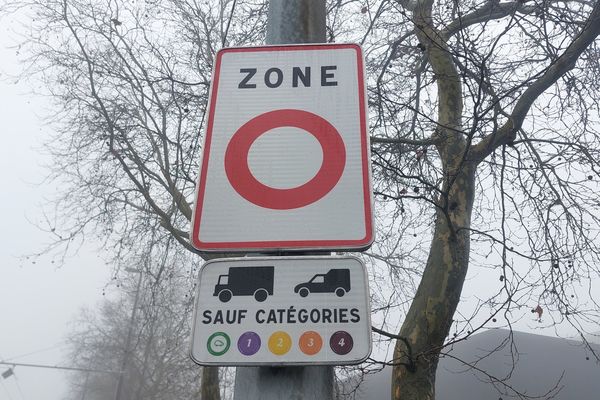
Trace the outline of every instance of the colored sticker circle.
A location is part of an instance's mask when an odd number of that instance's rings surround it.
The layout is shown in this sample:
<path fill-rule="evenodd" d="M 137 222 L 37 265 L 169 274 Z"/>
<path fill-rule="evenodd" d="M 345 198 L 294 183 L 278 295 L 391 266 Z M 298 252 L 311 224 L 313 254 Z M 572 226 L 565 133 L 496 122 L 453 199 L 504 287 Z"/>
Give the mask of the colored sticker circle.
<path fill-rule="evenodd" d="M 299 343 L 298 344 L 301 351 L 305 354 L 310 355 L 315 355 L 322 349 L 323 341 L 321 337 L 317 332 L 313 331 L 307 331 L 302 334 L 299 339 Z"/>
<path fill-rule="evenodd" d="M 330 342 L 330 346 L 334 353 L 341 355 L 346 355 L 352 350 L 353 346 L 353 338 L 348 332 L 344 331 L 338 331 L 331 335 Z"/>
<path fill-rule="evenodd" d="M 238 340 L 237 346 L 241 354 L 248 356 L 252 355 L 258 352 L 261 346 L 261 340 L 259 335 L 254 332 L 250 331 L 242 334 Z"/>
<path fill-rule="evenodd" d="M 216 332 L 209 337 L 207 341 L 207 349 L 210 354 L 214 356 L 220 356 L 226 353 L 229 349 L 231 342 L 229 337 L 226 333 L 222 332 Z"/>
<path fill-rule="evenodd" d="M 313 203 L 322 198 L 333 189 L 341 177 L 345 167 L 346 159 L 346 153 L 344 143 L 339 133 L 333 125 L 323 118 L 317 115 L 306 111 L 294 109 L 280 109 L 261 114 L 242 125 L 233 135 L 226 149 L 224 163 L 227 177 L 231 185 L 238 194 L 250 202 L 264 208 L 283 210 L 299 208 Z M 251 172 L 248 163 L 248 155 L 251 147 L 257 138 L 268 131 L 280 127 L 295 127 L 306 131 L 315 137 L 320 144 L 323 152 L 323 159 L 321 167 L 314 177 L 307 182 L 297 187 L 286 189 L 279 189 L 267 186 L 256 179 Z"/>
<path fill-rule="evenodd" d="M 292 342 L 291 338 L 289 334 L 283 331 L 277 331 L 271 335 L 268 341 L 268 347 L 271 352 L 276 355 L 283 355 L 287 353 L 291 348 Z"/>

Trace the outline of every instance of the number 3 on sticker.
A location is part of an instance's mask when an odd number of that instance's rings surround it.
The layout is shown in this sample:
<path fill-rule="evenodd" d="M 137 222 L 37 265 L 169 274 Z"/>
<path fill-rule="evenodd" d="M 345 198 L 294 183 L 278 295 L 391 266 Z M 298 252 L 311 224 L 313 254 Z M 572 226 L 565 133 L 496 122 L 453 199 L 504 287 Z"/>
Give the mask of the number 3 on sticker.
<path fill-rule="evenodd" d="M 320 351 L 322 347 L 323 341 L 321 337 L 317 332 L 313 331 L 307 331 L 300 336 L 298 345 L 300 349 L 304 354 L 308 355 L 312 355 L 316 354 Z"/>
<path fill-rule="evenodd" d="M 288 333 L 281 331 L 277 331 L 271 335 L 268 341 L 268 347 L 271 352 L 276 355 L 284 355 L 290 350 L 292 342 L 290 335 Z"/>

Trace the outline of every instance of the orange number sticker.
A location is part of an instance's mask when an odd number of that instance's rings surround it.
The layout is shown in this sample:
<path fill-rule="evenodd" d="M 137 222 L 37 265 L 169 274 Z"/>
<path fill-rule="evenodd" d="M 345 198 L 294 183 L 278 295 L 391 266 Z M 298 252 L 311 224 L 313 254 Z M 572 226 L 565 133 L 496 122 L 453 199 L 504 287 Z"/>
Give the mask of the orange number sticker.
<path fill-rule="evenodd" d="M 307 331 L 302 334 L 299 339 L 299 345 L 300 349 L 304 354 L 311 355 L 317 354 L 321 350 L 323 342 L 322 338 L 317 332 L 313 331 Z"/>

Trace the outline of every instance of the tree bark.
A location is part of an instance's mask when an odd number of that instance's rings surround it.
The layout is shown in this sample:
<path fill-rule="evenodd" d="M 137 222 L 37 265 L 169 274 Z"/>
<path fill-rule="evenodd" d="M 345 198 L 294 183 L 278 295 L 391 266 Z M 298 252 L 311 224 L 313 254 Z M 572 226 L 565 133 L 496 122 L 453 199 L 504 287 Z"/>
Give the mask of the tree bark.
<path fill-rule="evenodd" d="M 434 135 L 437 150 L 440 156 L 444 173 L 444 181 L 438 198 L 432 243 L 424 272 L 414 299 L 399 333 L 403 340 L 397 340 L 394 352 L 394 365 L 392 375 L 392 398 L 396 400 L 433 400 L 435 396 L 435 377 L 440 351 L 451 326 L 453 315 L 460 299 L 460 295 L 468 267 L 470 243 L 469 231 L 474 197 L 476 163 L 469 161 L 467 156 L 469 146 L 462 132 L 462 117 L 463 109 L 461 81 L 447 44 L 447 40 L 434 26 L 432 18 L 432 0 L 423 0 L 416 3 L 413 13 L 416 35 L 427 53 L 429 62 L 435 75 L 438 92 L 438 122 Z"/>
<path fill-rule="evenodd" d="M 468 267 L 470 240 L 469 229 L 473 204 L 475 180 L 475 165 L 465 164 L 454 175 L 450 174 L 446 177 L 447 200 L 441 200 L 448 205 L 439 209 L 436 215 L 434 234 L 429 255 L 420 285 L 399 334 L 405 340 L 398 340 L 395 347 L 392 377 L 392 399 L 423 400 L 435 398 L 435 376 L 440 351 L 451 327 L 453 315 L 460 299 L 460 295 Z"/>

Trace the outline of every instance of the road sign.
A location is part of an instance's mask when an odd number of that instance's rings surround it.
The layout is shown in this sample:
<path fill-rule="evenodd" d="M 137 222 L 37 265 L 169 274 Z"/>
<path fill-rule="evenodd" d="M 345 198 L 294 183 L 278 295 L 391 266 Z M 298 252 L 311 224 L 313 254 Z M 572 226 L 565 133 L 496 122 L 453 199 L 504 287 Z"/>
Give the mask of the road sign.
<path fill-rule="evenodd" d="M 363 249 L 369 247 L 373 240 L 369 142 L 367 128 L 363 58 L 360 46 L 351 44 L 301 45 L 222 49 L 216 56 L 207 125 L 192 226 L 192 243 L 196 248 L 206 251 L 224 251 L 339 249 Z"/>
<path fill-rule="evenodd" d="M 210 260 L 200 270 L 194 317 L 191 356 L 198 363 L 204 365 L 288 365 L 320 364 L 337 365 L 361 363 L 371 353 L 371 337 L 369 299 L 366 270 L 363 262 L 354 257 L 259 257 Z"/>

